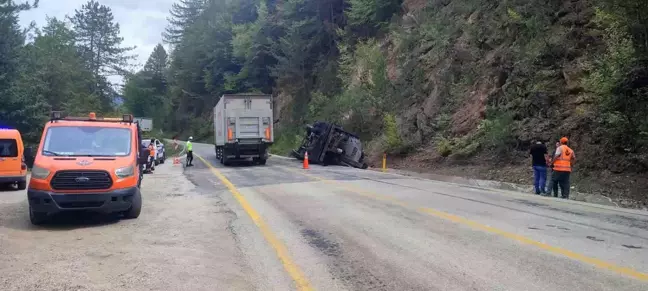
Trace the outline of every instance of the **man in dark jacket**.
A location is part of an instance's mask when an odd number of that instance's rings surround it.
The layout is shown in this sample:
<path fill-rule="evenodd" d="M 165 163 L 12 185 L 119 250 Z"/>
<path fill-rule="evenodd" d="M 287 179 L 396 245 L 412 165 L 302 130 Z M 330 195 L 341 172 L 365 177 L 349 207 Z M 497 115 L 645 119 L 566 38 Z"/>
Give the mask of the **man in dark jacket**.
<path fill-rule="evenodd" d="M 532 158 L 532 166 L 534 173 L 534 190 L 537 195 L 542 195 L 546 194 L 546 187 L 545 189 L 547 174 L 547 163 L 549 159 L 548 151 L 546 146 L 539 140 L 534 144 L 530 147 L 530 154 Z"/>

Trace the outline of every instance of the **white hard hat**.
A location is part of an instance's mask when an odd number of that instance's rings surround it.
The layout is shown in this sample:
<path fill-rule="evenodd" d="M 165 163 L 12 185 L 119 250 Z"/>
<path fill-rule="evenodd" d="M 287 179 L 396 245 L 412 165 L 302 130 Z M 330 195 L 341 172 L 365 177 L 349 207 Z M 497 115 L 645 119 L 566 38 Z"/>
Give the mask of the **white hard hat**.
<path fill-rule="evenodd" d="M 190 135 L 189 140 L 192 140 L 194 138 L 191 136 Z"/>

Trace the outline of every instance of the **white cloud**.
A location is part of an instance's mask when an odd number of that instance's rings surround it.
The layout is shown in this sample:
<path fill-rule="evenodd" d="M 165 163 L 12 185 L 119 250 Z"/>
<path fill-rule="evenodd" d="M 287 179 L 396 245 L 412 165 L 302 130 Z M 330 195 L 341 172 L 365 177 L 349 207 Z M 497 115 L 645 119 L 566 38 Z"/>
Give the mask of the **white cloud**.
<path fill-rule="evenodd" d="M 167 24 L 168 12 L 175 0 L 100 0 L 98 2 L 111 8 L 115 20 L 120 26 L 121 35 L 124 39 L 122 46 L 129 47 L 136 46 L 137 48 L 130 52 L 138 57 L 132 62 L 136 65 L 143 66 L 153 49 L 157 44 L 162 42 L 162 33 Z M 61 20 L 65 19 L 65 15 L 74 16 L 74 9 L 80 9 L 82 5 L 88 2 L 88 0 L 40 0 L 39 7 L 28 11 L 22 12 L 20 16 L 20 24 L 24 27 L 28 26 L 33 20 L 39 28 L 46 23 L 46 16 L 55 17 Z M 121 82 L 121 78 L 116 76 L 109 79 L 114 82 Z"/>

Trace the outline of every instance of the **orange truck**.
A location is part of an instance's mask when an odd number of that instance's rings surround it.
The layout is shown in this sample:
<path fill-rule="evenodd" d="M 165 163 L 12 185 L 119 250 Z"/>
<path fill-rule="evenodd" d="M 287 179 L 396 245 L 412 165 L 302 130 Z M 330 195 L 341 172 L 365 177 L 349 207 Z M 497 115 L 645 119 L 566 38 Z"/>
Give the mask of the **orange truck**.
<path fill-rule="evenodd" d="M 7 186 L 16 185 L 19 190 L 24 190 L 26 186 L 27 167 L 25 163 L 24 151 L 24 147 L 20 132 L 16 129 L 0 127 L 0 187 Z"/>
<path fill-rule="evenodd" d="M 36 153 L 27 192 L 29 204 L 29 213 L 32 224 L 38 225 L 46 222 L 51 215 L 66 211 L 88 211 L 108 213 L 119 213 L 125 218 L 137 218 L 140 214 L 142 203 L 140 187 L 143 176 L 141 166 L 148 156 L 148 150 L 141 147 L 141 130 L 138 123 L 133 121 L 133 115 L 124 115 L 120 118 L 107 118 L 97 117 L 95 113 L 90 113 L 88 117 L 61 117 L 62 112 L 52 112 L 50 120 L 44 127 L 39 147 Z"/>

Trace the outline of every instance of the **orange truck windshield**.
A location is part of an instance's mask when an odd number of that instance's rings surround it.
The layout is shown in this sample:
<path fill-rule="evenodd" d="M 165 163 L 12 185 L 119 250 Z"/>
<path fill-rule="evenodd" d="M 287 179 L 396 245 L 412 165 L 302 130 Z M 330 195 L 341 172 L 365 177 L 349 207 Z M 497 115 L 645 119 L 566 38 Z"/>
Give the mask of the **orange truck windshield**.
<path fill-rule="evenodd" d="M 44 142 L 42 154 L 46 156 L 128 156 L 131 152 L 131 131 L 126 128 L 103 127 L 93 126 L 54 126 L 48 128 Z"/>

